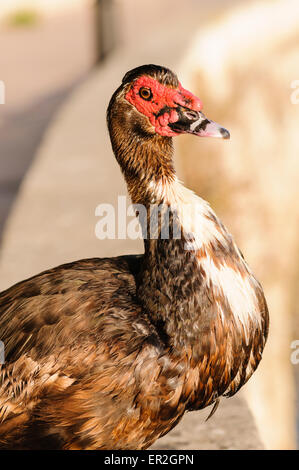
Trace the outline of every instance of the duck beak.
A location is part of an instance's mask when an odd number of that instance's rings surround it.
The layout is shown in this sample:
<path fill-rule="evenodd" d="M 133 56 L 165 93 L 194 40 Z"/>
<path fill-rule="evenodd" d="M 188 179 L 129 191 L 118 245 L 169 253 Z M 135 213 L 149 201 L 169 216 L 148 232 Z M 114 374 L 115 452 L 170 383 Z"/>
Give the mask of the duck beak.
<path fill-rule="evenodd" d="M 191 109 L 178 106 L 176 109 L 179 118 L 176 122 L 168 124 L 172 130 L 178 133 L 188 133 L 196 135 L 202 137 L 214 137 L 226 139 L 230 139 L 230 135 L 229 131 L 215 122 L 208 119 L 206 117 L 203 113 L 199 111 L 195 111 Z"/>

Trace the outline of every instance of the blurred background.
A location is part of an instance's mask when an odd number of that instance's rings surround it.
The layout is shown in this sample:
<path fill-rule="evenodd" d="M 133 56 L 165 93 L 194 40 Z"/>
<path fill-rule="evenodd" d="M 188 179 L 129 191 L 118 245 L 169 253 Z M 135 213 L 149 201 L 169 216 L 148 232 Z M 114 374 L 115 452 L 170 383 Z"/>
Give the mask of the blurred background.
<path fill-rule="evenodd" d="M 183 85 L 202 98 L 206 115 L 230 130 L 232 139 L 226 143 L 181 137 L 176 143 L 179 177 L 199 195 L 208 200 L 230 230 L 265 290 L 271 317 L 270 335 L 261 366 L 242 392 L 250 406 L 265 446 L 270 449 L 299 449 L 299 413 L 298 409 L 299 365 L 291 362 L 291 343 L 299 338 L 298 302 L 299 258 L 298 226 L 299 172 L 298 154 L 299 90 L 299 6 L 298 0 L 213 0 L 208 2 L 199 0 L 172 1 L 118 0 L 0 0 L 0 81 L 5 103 L 0 104 L 0 222 L 1 252 L 0 289 L 5 288 L 53 262 L 99 255 L 101 249 L 91 227 L 95 225 L 94 210 L 97 203 L 106 202 L 119 171 L 112 161 L 103 157 L 105 147 L 111 152 L 105 127 L 105 110 L 111 94 L 129 68 L 148 62 L 169 66 L 176 71 Z M 75 228 L 79 225 L 90 230 L 90 239 L 83 243 L 84 235 Z M 120 245 L 124 252 L 135 251 L 135 246 Z M 64 195 L 71 195 L 70 202 L 76 209 L 67 206 Z M 114 245 L 107 247 L 111 254 L 117 254 Z"/>

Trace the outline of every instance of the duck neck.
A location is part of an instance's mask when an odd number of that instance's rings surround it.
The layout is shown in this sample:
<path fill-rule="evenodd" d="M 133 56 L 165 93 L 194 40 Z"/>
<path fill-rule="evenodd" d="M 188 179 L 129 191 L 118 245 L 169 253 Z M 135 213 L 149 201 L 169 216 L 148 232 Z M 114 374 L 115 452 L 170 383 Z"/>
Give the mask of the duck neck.
<path fill-rule="evenodd" d="M 143 231 L 145 251 L 141 268 L 137 281 L 137 297 L 165 339 L 171 343 L 172 348 L 180 350 L 181 346 L 191 340 L 193 344 L 198 336 L 198 287 L 202 281 L 196 251 L 188 246 L 190 235 L 192 245 L 192 215 L 189 210 L 193 208 L 193 193 L 185 188 L 178 182 L 173 165 L 173 149 L 171 139 L 156 136 L 152 139 L 139 141 L 132 139 L 129 143 L 129 148 L 118 146 L 116 154 L 122 168 L 127 184 L 130 196 L 138 214 Z M 182 219 L 183 215 L 187 216 L 187 222 L 188 230 Z M 185 322 L 187 316 L 189 321 Z"/>
<path fill-rule="evenodd" d="M 143 128 L 144 121 L 138 122 L 138 114 L 132 119 L 132 113 L 131 106 L 123 101 L 117 101 L 117 91 L 116 96 L 112 98 L 107 112 L 107 122 L 113 151 L 124 175 L 127 185 L 129 194 L 133 204 L 142 204 L 148 207 L 152 202 L 152 195 L 151 187 L 155 186 L 156 182 L 161 180 L 172 181 L 175 179 L 175 172 L 173 164 L 173 145 L 171 137 L 161 136 L 156 133 L 152 134 Z"/>
<path fill-rule="evenodd" d="M 201 309 L 203 303 L 208 302 L 203 287 L 205 274 L 199 262 L 200 250 L 204 250 L 204 244 L 209 242 L 209 236 L 222 229 L 206 202 L 196 196 L 177 181 L 173 163 L 173 150 L 172 139 L 167 137 L 142 135 L 135 132 L 131 134 L 128 127 L 115 124 L 117 116 L 108 122 L 113 150 L 125 177 L 129 194 L 138 214 L 143 231 L 145 252 L 137 280 L 137 295 L 139 301 L 169 345 L 180 353 L 182 346 L 198 344 L 198 336 L 202 327 L 206 328 L 210 320 Z"/>
<path fill-rule="evenodd" d="M 199 304 L 199 287 L 202 283 L 202 276 L 197 256 L 197 250 L 192 244 L 193 236 L 191 232 L 185 230 L 186 225 L 183 220 L 183 213 L 190 209 L 181 197 L 185 189 L 176 179 L 172 180 L 162 179 L 151 184 L 152 198 L 152 205 L 146 207 L 146 223 L 139 217 L 143 229 L 145 251 L 141 268 L 137 281 L 137 296 L 141 302 L 167 343 L 175 350 L 181 351 L 181 347 L 197 343 L 198 336 Z"/>

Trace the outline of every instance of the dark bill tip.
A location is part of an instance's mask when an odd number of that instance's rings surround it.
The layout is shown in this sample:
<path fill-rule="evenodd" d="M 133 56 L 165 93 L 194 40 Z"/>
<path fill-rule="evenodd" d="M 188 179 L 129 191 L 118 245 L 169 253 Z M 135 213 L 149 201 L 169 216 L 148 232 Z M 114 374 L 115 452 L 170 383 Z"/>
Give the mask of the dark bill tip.
<path fill-rule="evenodd" d="M 223 128 L 219 129 L 221 135 L 223 139 L 230 139 L 230 133 L 227 129 Z"/>

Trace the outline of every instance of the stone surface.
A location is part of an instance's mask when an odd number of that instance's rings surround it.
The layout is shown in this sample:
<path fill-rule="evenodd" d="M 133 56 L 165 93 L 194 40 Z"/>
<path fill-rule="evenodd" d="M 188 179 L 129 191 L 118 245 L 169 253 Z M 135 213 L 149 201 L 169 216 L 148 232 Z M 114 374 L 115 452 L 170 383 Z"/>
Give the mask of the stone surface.
<path fill-rule="evenodd" d="M 158 440 L 151 448 L 156 450 L 160 449 L 169 450 L 240 450 L 259 450 L 263 449 L 263 445 L 259 437 L 251 414 L 244 401 L 240 396 L 236 396 L 229 399 L 222 399 L 216 412 L 207 422 L 206 420 L 211 408 L 204 410 L 195 412 L 187 413 L 177 427 L 173 429 L 170 433 Z"/>
<path fill-rule="evenodd" d="M 0 238 L 5 221 L 14 200 L 23 177 L 29 167 L 45 131 L 56 111 L 68 94 L 86 75 L 93 65 L 95 53 L 94 49 L 93 26 L 94 21 L 91 9 L 86 7 L 62 14 L 50 19 L 43 17 L 35 26 L 23 28 L 11 28 L 0 24 L 1 37 L 0 46 L 0 79 L 5 85 L 5 104 L 0 106 Z M 72 54 L 75 49 L 77 54 Z"/>

